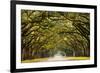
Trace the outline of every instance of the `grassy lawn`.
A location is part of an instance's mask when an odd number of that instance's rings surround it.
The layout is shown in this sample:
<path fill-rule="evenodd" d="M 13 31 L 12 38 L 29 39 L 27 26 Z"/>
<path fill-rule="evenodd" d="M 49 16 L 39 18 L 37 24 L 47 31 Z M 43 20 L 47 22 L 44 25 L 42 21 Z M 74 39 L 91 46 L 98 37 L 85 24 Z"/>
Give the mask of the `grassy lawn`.
<path fill-rule="evenodd" d="M 52 58 L 41 58 L 37 59 L 27 60 L 22 61 L 22 63 L 26 63 L 39 62 L 48 62 L 49 60 L 50 59 L 52 59 L 49 61 L 52 61 L 53 58 L 51 57 Z M 62 58 L 57 61 L 62 60 L 63 61 L 64 59 L 64 61 L 71 60 L 89 60 L 91 58 L 89 57 L 63 57 L 63 60 L 62 59 Z M 57 60 L 57 59 L 56 58 L 56 60 Z M 54 61 L 54 60 L 53 59 L 53 61 Z"/>

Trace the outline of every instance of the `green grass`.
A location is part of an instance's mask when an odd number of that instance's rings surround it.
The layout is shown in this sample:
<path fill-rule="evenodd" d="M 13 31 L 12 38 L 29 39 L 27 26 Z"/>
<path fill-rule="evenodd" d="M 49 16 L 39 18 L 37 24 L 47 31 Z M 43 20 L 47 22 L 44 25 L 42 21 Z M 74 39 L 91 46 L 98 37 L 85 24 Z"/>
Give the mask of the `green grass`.
<path fill-rule="evenodd" d="M 49 61 L 47 60 L 51 58 L 41 58 L 37 59 L 34 59 L 21 61 L 22 63 L 26 63 L 39 62 L 47 62 Z M 64 57 L 64 60 L 89 60 L 91 58 L 89 57 Z"/>

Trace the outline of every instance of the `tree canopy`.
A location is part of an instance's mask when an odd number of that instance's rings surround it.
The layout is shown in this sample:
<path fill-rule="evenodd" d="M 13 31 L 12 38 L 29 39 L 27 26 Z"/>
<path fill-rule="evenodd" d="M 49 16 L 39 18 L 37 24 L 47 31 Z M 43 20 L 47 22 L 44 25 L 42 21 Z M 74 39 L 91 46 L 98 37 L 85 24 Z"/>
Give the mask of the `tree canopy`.
<path fill-rule="evenodd" d="M 54 56 L 58 51 L 61 51 L 66 56 L 75 56 L 73 57 L 81 56 L 85 56 L 89 57 L 90 55 L 90 14 L 88 13 L 70 12 L 64 12 L 52 11 L 48 11 L 30 10 L 21 10 L 21 56 L 22 54 L 21 59 L 24 60 L 29 59 L 42 58 Z"/>

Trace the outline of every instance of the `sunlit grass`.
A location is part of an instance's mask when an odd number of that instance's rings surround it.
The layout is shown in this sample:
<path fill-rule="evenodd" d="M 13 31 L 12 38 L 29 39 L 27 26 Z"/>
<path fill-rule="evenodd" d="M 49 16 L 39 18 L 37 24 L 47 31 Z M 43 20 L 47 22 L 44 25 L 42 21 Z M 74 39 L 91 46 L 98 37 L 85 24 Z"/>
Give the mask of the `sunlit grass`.
<path fill-rule="evenodd" d="M 39 62 L 42 61 L 40 62 L 48 60 L 48 58 L 38 58 L 40 59 L 36 59 L 26 60 L 22 61 L 22 63 L 28 63 L 35 62 Z"/>
<path fill-rule="evenodd" d="M 32 62 L 48 62 L 50 58 L 39 58 L 39 59 L 24 60 L 24 61 L 21 61 L 22 63 L 32 63 Z M 67 61 L 67 60 L 73 60 L 74 61 L 74 60 L 89 60 L 90 59 L 90 57 L 63 57 L 64 62 L 65 60 Z M 51 59 L 53 59 L 52 57 Z M 62 60 L 62 59 L 61 60 Z M 52 61 L 52 60 L 51 60 Z M 54 60 L 53 61 L 54 61 Z"/>
<path fill-rule="evenodd" d="M 87 60 L 91 58 L 89 57 L 66 57 L 66 59 L 71 60 Z"/>

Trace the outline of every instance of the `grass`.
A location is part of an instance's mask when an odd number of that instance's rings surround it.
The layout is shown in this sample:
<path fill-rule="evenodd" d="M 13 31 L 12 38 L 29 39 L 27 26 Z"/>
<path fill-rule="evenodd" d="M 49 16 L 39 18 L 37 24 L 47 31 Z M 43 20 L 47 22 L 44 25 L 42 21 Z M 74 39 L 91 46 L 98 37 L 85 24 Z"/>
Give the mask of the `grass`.
<path fill-rule="evenodd" d="M 38 59 L 34 59 L 21 61 L 22 63 L 26 63 L 39 62 L 49 62 L 47 61 L 51 58 L 40 58 Z M 65 61 L 70 60 L 89 60 L 91 58 L 89 57 L 64 57 L 64 61 L 67 60 Z"/>

